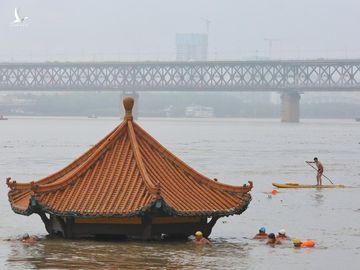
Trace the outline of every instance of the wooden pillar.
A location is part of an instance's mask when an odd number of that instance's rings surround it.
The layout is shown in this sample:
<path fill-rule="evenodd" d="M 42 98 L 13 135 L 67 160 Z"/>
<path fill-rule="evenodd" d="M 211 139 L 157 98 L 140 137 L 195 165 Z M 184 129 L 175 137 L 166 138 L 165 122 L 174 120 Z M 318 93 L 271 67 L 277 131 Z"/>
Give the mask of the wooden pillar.
<path fill-rule="evenodd" d="M 144 216 L 142 219 L 143 228 L 142 239 L 143 240 L 151 240 L 152 236 L 152 225 L 151 223 L 152 221 L 151 217 L 147 216 Z"/>
<path fill-rule="evenodd" d="M 220 217 L 212 217 L 210 221 L 208 222 L 203 230 L 204 230 L 203 233 L 204 237 L 208 238 L 212 231 L 212 229 L 216 223 L 219 218 Z"/>
<path fill-rule="evenodd" d="M 65 222 L 62 217 L 55 215 L 50 215 L 50 222 L 51 230 L 50 234 L 56 234 L 60 233 L 64 238 L 68 238 L 67 233 L 66 227 L 67 227 Z"/>
<path fill-rule="evenodd" d="M 65 232 L 66 238 L 72 238 L 73 236 L 74 217 L 65 217 Z"/>
<path fill-rule="evenodd" d="M 45 226 L 47 232 L 50 234 L 52 233 L 52 229 L 50 219 L 48 218 L 47 217 L 45 213 L 43 212 L 37 212 L 38 216 L 39 215 L 43 222 Z"/>

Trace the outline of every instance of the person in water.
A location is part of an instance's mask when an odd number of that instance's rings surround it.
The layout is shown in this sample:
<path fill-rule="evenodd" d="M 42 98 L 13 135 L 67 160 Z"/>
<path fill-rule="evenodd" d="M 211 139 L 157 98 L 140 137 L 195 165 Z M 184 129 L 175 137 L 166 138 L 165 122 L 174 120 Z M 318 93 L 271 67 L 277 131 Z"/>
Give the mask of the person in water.
<path fill-rule="evenodd" d="M 29 234 L 25 233 L 20 239 L 21 242 L 24 243 L 33 243 L 37 241 L 38 240 L 37 238 L 33 236 L 29 236 Z"/>
<path fill-rule="evenodd" d="M 268 238 L 268 234 L 266 233 L 266 229 L 265 227 L 261 227 L 259 230 L 259 232 L 255 235 L 254 239 L 266 239 Z"/>
<path fill-rule="evenodd" d="M 282 230 L 279 230 L 278 235 L 275 237 L 279 240 L 287 240 L 288 238 L 287 234 L 286 236 L 286 231 L 284 229 L 280 229 Z"/>
<path fill-rule="evenodd" d="M 193 243 L 198 244 L 210 244 L 211 246 L 211 242 L 207 239 L 204 236 L 203 238 L 203 233 L 201 231 L 197 231 L 195 234 L 195 240 L 194 238 Z"/>
<path fill-rule="evenodd" d="M 307 163 L 314 163 L 316 165 L 317 169 L 317 175 L 316 177 L 317 181 L 317 185 L 322 185 L 322 178 L 321 178 L 323 174 L 324 169 L 323 164 L 319 161 L 317 157 L 314 157 L 314 161 L 307 161 Z"/>
<path fill-rule="evenodd" d="M 295 248 L 297 248 L 306 247 L 311 248 L 315 246 L 315 241 L 313 240 L 308 240 L 302 241 L 298 239 L 294 239 L 293 242 Z"/>
<path fill-rule="evenodd" d="M 278 239 L 276 237 L 274 233 L 270 233 L 268 236 L 268 240 L 266 244 L 269 245 L 274 246 L 278 244 L 281 244 L 281 241 Z"/>

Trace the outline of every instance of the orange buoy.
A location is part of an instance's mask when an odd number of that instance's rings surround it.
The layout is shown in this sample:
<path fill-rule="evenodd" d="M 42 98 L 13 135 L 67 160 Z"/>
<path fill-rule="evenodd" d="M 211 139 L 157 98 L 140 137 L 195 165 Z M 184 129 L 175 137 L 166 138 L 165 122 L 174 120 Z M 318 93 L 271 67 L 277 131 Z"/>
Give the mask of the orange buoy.
<path fill-rule="evenodd" d="M 313 240 L 304 240 L 303 242 L 302 240 L 301 247 L 314 247 L 315 245 L 315 241 Z"/>
<path fill-rule="evenodd" d="M 274 189 L 271 191 L 272 195 L 276 195 L 278 192 L 278 190 Z"/>

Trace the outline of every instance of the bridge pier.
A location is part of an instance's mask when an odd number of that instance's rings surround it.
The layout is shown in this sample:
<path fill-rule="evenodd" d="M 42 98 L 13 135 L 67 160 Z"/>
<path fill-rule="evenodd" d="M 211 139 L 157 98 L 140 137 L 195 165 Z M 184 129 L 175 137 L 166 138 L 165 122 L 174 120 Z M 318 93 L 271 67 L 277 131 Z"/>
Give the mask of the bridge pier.
<path fill-rule="evenodd" d="M 281 121 L 284 122 L 292 122 L 294 123 L 299 122 L 300 114 L 300 95 L 297 91 L 293 91 L 291 92 L 282 92 L 281 97 Z"/>
<path fill-rule="evenodd" d="M 120 104 L 121 104 L 120 108 L 122 108 L 123 104 L 122 106 L 123 98 L 126 97 L 132 97 L 134 100 L 134 106 L 132 112 L 133 117 L 134 119 L 138 119 L 139 111 L 139 102 L 140 96 L 138 92 L 134 91 L 124 91 L 121 93 L 120 100 Z"/>

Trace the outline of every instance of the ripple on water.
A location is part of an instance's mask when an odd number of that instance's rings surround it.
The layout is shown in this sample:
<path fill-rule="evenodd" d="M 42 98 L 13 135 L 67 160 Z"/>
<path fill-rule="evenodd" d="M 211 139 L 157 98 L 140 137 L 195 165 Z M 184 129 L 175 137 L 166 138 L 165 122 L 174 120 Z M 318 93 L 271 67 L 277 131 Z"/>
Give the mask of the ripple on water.
<path fill-rule="evenodd" d="M 109 241 L 103 242 L 88 240 L 67 241 L 60 239 L 54 239 L 48 238 L 31 245 L 26 245 L 20 242 L 10 242 L 11 252 L 6 263 L 10 266 L 24 265 L 28 268 L 55 269 L 65 269 L 69 268 L 86 269 L 91 265 L 93 268 L 114 267 L 129 269 L 224 269 L 224 267 L 231 269 L 247 269 L 249 266 L 245 259 L 249 254 L 252 244 L 229 242 L 223 239 L 215 239 L 212 246 L 201 246 L 192 244 L 191 241 L 183 242 L 114 242 Z M 240 266 L 237 262 L 243 258 L 245 262 Z"/>

